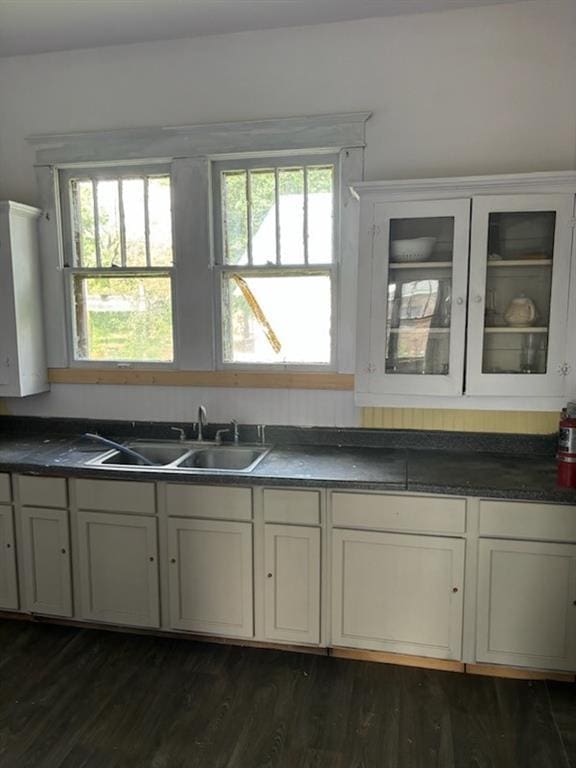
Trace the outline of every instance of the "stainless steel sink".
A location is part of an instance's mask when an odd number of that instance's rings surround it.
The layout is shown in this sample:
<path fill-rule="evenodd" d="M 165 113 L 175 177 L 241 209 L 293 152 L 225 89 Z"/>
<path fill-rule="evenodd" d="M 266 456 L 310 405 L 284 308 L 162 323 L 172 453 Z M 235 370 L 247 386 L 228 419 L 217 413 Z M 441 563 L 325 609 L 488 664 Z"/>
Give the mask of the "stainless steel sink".
<path fill-rule="evenodd" d="M 262 447 L 234 446 L 216 446 L 211 448 L 195 450 L 176 463 L 176 469 L 181 468 L 199 469 L 237 470 L 249 472 L 261 461 L 268 452 L 270 448 Z"/>
<path fill-rule="evenodd" d="M 136 440 L 124 443 L 124 445 L 151 461 L 155 467 L 166 466 L 173 463 L 190 452 L 190 443 L 179 441 L 142 441 Z M 139 462 L 132 457 L 112 448 L 87 463 L 91 465 L 117 466 L 137 466 L 144 469 L 147 465 Z"/>
<path fill-rule="evenodd" d="M 270 451 L 270 446 L 256 445 L 225 445 L 209 442 L 187 441 L 133 440 L 123 444 L 152 462 L 151 466 L 115 449 L 107 450 L 87 462 L 89 466 L 108 468 L 118 467 L 127 468 L 131 467 L 140 471 L 153 470 L 164 470 L 198 473 L 212 471 L 251 472 Z"/>

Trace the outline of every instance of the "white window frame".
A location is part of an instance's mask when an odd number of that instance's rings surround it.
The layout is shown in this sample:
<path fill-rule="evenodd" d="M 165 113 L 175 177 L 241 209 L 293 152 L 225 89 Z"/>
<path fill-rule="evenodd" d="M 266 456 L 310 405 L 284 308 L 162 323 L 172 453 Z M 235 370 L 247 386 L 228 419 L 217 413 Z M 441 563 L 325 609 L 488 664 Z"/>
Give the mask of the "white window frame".
<path fill-rule="evenodd" d="M 79 367 L 107 368 L 122 367 L 144 370 L 156 367 L 198 372 L 218 370 L 216 300 L 214 287 L 212 194 L 211 190 L 212 162 L 242 158 L 329 155 L 337 155 L 335 181 L 341 189 L 335 212 L 340 218 L 340 228 L 336 238 L 338 296 L 334 300 L 333 339 L 338 348 L 333 358 L 333 367 L 322 366 L 320 371 L 353 374 L 355 369 L 358 206 L 349 186 L 363 179 L 366 124 L 371 112 L 332 113 L 235 122 L 45 134 L 26 138 L 35 152 L 38 198 L 44 214 L 39 222 L 48 367 L 57 369 Z M 71 344 L 70 303 L 66 285 L 68 278 L 64 268 L 65 214 L 61 205 L 61 175 L 64 171 L 90 169 L 134 170 L 147 166 L 169 167 L 171 172 L 174 265 L 173 274 L 174 362 L 156 364 L 133 361 L 122 363 L 75 360 Z M 280 372 L 283 366 L 274 363 L 270 370 Z M 238 364 L 232 364 L 235 372 L 243 369 Z"/>
<path fill-rule="evenodd" d="M 340 224 L 340 158 L 338 153 L 317 151 L 309 153 L 277 153 L 225 160 L 219 159 L 212 162 L 212 189 L 213 205 L 212 225 L 213 229 L 214 315 L 216 366 L 218 370 L 319 372 L 333 372 L 337 370 L 338 357 L 340 244 L 339 240 Z M 221 175 L 227 171 L 242 170 L 248 172 L 255 169 L 327 166 L 333 166 L 333 215 L 332 262 L 327 264 L 265 265 L 227 265 L 224 259 L 224 225 L 223 220 Z M 222 304 L 222 280 L 225 273 L 237 273 L 241 275 L 271 275 L 286 276 L 290 274 L 325 275 L 330 276 L 331 292 L 331 315 L 330 360 L 325 364 L 295 363 L 260 363 L 228 362 L 224 360 L 224 350 Z"/>
<path fill-rule="evenodd" d="M 64 280 L 67 348 L 69 367 L 80 368 L 119 368 L 147 370 L 154 369 L 170 370 L 178 367 L 179 343 L 175 285 L 177 280 L 177 269 L 174 245 L 174 221 L 173 216 L 174 198 L 170 163 L 136 163 L 84 165 L 58 169 L 59 181 L 59 198 L 62 228 L 62 268 Z M 154 267 L 149 264 L 144 267 L 84 267 L 75 263 L 75 251 L 73 231 L 73 206 L 70 194 L 70 181 L 76 178 L 89 179 L 93 182 L 100 180 L 116 180 L 141 176 L 158 176 L 168 176 L 171 180 L 171 194 L 173 261 L 171 266 Z M 76 328 L 73 285 L 74 279 L 79 276 L 96 277 L 102 275 L 131 277 L 146 276 L 168 277 L 170 279 L 173 359 L 169 361 L 118 360 L 96 360 L 76 358 Z M 145 235 L 148 242 L 148 214 L 145 210 Z"/>

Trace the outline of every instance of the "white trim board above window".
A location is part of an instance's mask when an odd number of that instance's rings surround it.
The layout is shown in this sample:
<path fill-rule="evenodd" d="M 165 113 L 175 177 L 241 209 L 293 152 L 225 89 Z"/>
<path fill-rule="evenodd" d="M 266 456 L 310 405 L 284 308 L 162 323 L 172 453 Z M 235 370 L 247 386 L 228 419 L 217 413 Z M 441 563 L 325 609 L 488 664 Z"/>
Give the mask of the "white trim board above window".
<path fill-rule="evenodd" d="M 45 294 L 45 321 L 50 368 L 93 365 L 97 362 L 78 355 L 78 338 L 73 346 L 73 312 L 61 308 L 74 306 L 70 295 L 71 272 L 87 265 L 71 260 L 73 240 L 69 211 L 59 203 L 69 179 L 84 173 L 89 181 L 110 173 L 132 176 L 168 168 L 171 182 L 174 268 L 178 278 L 172 280 L 174 362 L 112 360 L 104 365 L 130 365 L 138 370 L 166 364 L 178 370 L 212 371 L 222 366 L 220 334 L 220 297 L 214 281 L 225 269 L 213 246 L 212 168 L 219 163 L 261 165 L 274 168 L 290 166 L 299 167 L 332 165 L 334 200 L 333 260 L 328 264 L 317 264 L 329 278 L 332 314 L 330 354 L 317 362 L 267 361 L 263 365 L 274 370 L 329 370 L 348 374 L 354 370 L 356 277 L 357 208 L 348 187 L 362 178 L 365 125 L 369 112 L 191 126 L 66 134 L 29 138 L 36 149 L 36 166 L 41 204 L 45 214 L 40 226 Z M 107 265 L 112 269 L 128 268 L 126 245 L 121 239 L 118 266 Z M 234 362 L 236 368 L 252 367 Z M 148 263 L 141 268 L 152 269 Z"/>
<path fill-rule="evenodd" d="M 252 121 L 230 122 L 168 127 L 127 129 L 51 134 L 31 136 L 26 139 L 36 150 L 36 164 L 41 165 L 57 165 L 61 167 L 67 164 L 125 162 L 131 160 L 158 159 L 260 152 L 265 153 L 310 150 L 334 150 L 365 146 L 365 124 L 371 112 L 356 112 L 327 115 L 279 118 Z"/>

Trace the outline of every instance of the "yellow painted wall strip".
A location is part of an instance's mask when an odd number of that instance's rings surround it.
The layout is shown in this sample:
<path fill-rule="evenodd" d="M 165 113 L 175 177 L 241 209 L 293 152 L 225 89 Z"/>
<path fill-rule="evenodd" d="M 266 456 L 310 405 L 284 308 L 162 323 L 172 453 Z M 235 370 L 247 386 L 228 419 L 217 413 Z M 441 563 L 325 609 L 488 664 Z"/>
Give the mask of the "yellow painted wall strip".
<path fill-rule="evenodd" d="M 397 408 L 363 408 L 362 413 L 362 426 L 370 428 L 397 429 L 418 429 L 452 431 L 533 434 L 550 434 L 556 432 L 558 428 L 559 412 L 498 411 L 443 409 Z"/>

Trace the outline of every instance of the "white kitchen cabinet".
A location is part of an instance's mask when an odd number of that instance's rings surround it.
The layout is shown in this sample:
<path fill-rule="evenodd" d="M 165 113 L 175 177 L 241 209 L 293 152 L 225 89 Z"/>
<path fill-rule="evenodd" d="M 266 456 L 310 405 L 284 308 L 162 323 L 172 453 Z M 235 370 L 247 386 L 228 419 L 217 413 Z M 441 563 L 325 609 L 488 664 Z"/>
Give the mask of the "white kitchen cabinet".
<path fill-rule="evenodd" d="M 24 567 L 24 585 L 23 607 L 28 611 L 41 614 L 68 617 L 72 616 L 72 594 L 68 510 L 24 507 L 20 510 L 22 539 L 20 549 Z"/>
<path fill-rule="evenodd" d="M 243 637 L 254 637 L 253 605 L 253 557 L 252 524 L 247 522 L 169 518 L 168 523 L 170 620 L 171 628 L 216 635 Z"/>
<path fill-rule="evenodd" d="M 320 640 L 320 598 L 321 536 L 319 528 L 301 526 L 266 524 L 265 529 L 265 633 L 268 640 L 318 644 Z"/>
<path fill-rule="evenodd" d="M 78 510 L 77 517 L 78 554 L 81 600 L 80 617 L 89 620 L 134 626 L 159 627 L 158 545 L 156 518 L 139 515 L 93 512 Z"/>
<path fill-rule="evenodd" d="M 457 660 L 461 659 L 465 541 L 454 538 L 337 529 L 333 531 L 332 645 Z"/>
<path fill-rule="evenodd" d="M 0 272 L 2 276 L 2 297 L 0 307 L 0 397 L 21 397 L 49 390 L 45 350 L 40 268 L 38 251 L 37 220 L 41 213 L 38 209 L 8 201 L 0 202 Z"/>
<path fill-rule="evenodd" d="M 18 610 L 18 588 L 15 553 L 15 545 L 12 506 L 0 506 L 0 609 L 11 610 Z"/>
<path fill-rule="evenodd" d="M 358 183 L 354 188 L 361 200 L 356 398 L 359 405 L 407 405 L 452 407 L 468 397 L 471 407 L 510 407 L 510 398 L 521 398 L 525 410 L 528 398 L 534 398 L 532 409 L 555 409 L 569 392 L 574 355 L 567 345 L 571 264 L 575 259 L 573 241 L 576 173 L 569 173 Z"/>
<path fill-rule="evenodd" d="M 479 541 L 479 569 L 477 619 L 477 659 L 482 662 L 556 670 L 576 671 L 576 545 L 506 540 L 484 539 Z"/>

